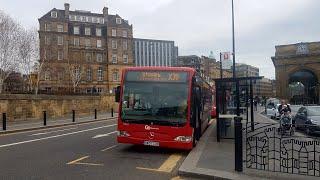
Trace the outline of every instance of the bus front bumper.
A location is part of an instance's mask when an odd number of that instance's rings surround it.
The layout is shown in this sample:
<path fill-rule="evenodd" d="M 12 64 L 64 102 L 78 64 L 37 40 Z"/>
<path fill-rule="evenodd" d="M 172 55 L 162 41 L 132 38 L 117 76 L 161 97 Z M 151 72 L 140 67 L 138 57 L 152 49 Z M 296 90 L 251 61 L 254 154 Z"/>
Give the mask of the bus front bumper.
<path fill-rule="evenodd" d="M 187 142 L 169 141 L 155 140 L 143 139 L 132 137 L 117 136 L 117 139 L 118 143 L 133 144 L 142 145 L 146 145 L 146 141 L 147 143 L 151 142 L 149 146 L 157 146 L 166 148 L 181 149 L 186 150 L 190 150 L 193 148 L 193 144 L 191 140 L 191 142 Z M 153 142 L 155 143 L 152 143 Z"/>

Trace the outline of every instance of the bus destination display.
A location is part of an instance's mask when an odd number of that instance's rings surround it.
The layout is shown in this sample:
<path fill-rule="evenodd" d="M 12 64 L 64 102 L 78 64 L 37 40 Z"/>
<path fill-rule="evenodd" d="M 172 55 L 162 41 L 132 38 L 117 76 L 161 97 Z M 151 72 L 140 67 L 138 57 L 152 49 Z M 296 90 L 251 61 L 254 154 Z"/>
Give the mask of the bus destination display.
<path fill-rule="evenodd" d="M 156 71 L 131 71 L 126 73 L 126 81 L 148 81 L 167 82 L 186 82 L 187 80 L 187 72 L 182 72 Z"/>

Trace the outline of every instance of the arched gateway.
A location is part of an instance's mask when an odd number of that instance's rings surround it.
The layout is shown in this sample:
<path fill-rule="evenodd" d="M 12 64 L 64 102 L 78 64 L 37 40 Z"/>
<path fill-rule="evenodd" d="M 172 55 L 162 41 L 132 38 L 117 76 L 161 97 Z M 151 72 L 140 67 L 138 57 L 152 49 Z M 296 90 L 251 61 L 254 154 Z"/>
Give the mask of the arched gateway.
<path fill-rule="evenodd" d="M 289 100 L 293 104 L 300 104 L 304 103 L 311 104 L 319 104 L 320 84 L 320 42 L 313 42 L 309 43 L 302 43 L 287 45 L 276 46 L 276 51 L 275 56 L 271 58 L 275 67 L 276 77 L 276 81 L 277 97 Z"/>

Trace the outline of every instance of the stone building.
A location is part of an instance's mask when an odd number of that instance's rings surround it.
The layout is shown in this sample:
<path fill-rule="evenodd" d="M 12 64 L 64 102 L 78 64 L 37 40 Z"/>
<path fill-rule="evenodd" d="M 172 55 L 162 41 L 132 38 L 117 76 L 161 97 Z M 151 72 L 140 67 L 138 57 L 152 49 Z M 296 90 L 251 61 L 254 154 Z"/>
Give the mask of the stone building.
<path fill-rule="evenodd" d="M 258 77 L 259 75 L 259 68 L 254 66 L 242 63 L 236 63 L 236 77 Z M 261 91 L 260 87 L 260 83 L 256 81 L 253 87 L 253 95 L 256 96 L 261 97 L 263 96 L 260 91 Z"/>
<path fill-rule="evenodd" d="M 256 86 L 259 91 L 257 95 L 260 97 L 265 97 L 269 98 L 274 97 L 273 94 L 272 85 L 272 81 L 270 79 L 266 78 L 263 78 L 261 79 L 256 82 Z"/>
<path fill-rule="evenodd" d="M 174 41 L 161 40 L 149 39 L 134 38 L 133 40 L 134 46 L 133 45 L 135 64 L 137 66 L 175 66 L 178 56 L 178 49 L 175 45 Z"/>
<path fill-rule="evenodd" d="M 40 64 L 43 64 L 43 72 L 40 77 L 40 90 L 51 91 L 74 91 L 78 93 L 107 93 L 120 83 L 121 72 L 124 67 L 133 66 L 133 51 L 132 46 L 133 42 L 132 25 L 118 15 L 109 15 L 107 6 L 103 8 L 102 13 L 93 13 L 89 11 L 77 10 L 71 12 L 69 3 L 64 3 L 64 10 L 54 8 L 39 19 L 40 57 Z"/>
<path fill-rule="evenodd" d="M 259 68 L 255 67 L 254 66 L 242 63 L 237 63 L 236 66 L 236 77 L 255 77 L 259 76 Z"/>
<path fill-rule="evenodd" d="M 217 62 L 215 58 L 203 56 L 199 57 L 195 55 L 191 55 L 189 56 L 180 56 L 178 57 L 177 66 L 190 67 L 195 68 L 208 83 L 213 86 L 214 84 L 214 79 L 220 78 L 221 71 L 220 70 L 220 62 Z M 227 78 L 232 77 L 232 72 L 228 70 L 222 70 L 223 78 Z"/>
<path fill-rule="evenodd" d="M 276 77 L 276 92 L 278 97 L 284 99 L 288 100 L 293 104 L 309 103 L 310 104 L 319 103 L 319 96 L 320 90 L 319 86 L 320 72 L 320 42 L 309 42 L 307 43 L 301 43 L 285 45 L 280 45 L 275 47 L 275 56 L 271 57 L 272 60 L 275 67 Z"/>

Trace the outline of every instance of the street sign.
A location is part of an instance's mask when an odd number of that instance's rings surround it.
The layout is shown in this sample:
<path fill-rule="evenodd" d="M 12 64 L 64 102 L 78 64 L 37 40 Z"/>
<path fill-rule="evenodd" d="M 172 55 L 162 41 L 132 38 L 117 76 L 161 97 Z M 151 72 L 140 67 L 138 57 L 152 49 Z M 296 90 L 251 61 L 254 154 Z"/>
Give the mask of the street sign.
<path fill-rule="evenodd" d="M 223 52 L 219 55 L 221 55 L 222 69 L 231 69 L 232 65 L 231 57 L 231 53 L 229 52 Z"/>

